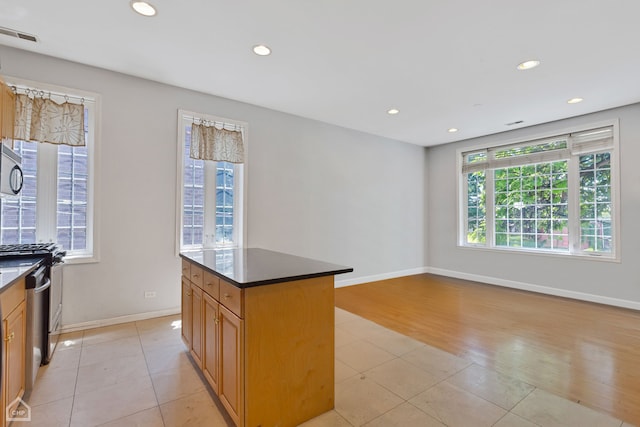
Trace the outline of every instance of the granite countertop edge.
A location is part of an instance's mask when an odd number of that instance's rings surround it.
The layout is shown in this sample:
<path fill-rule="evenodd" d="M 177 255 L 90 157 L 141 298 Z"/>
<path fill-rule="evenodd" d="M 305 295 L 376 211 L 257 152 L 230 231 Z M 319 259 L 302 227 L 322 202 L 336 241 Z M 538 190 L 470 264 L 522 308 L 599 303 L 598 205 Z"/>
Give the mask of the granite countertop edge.
<path fill-rule="evenodd" d="M 44 259 L 34 259 L 33 263 L 29 266 L 13 267 L 4 267 L 0 259 L 0 294 L 14 285 L 20 279 L 26 276 L 33 271 L 44 262 Z"/>
<path fill-rule="evenodd" d="M 208 251 L 215 252 L 215 249 L 209 249 L 179 252 L 180 257 L 198 265 L 206 271 L 220 278 L 241 289 L 278 283 L 309 279 L 353 272 L 354 268 L 329 263 L 289 254 L 257 248 L 245 248 L 237 250 L 254 250 L 267 252 L 272 256 L 280 256 L 292 260 L 297 259 L 303 262 L 307 261 L 319 263 L 330 268 L 319 271 L 312 271 L 308 273 L 301 273 L 261 279 L 245 281 L 239 281 L 217 270 L 203 261 L 198 260 L 193 257 Z"/>

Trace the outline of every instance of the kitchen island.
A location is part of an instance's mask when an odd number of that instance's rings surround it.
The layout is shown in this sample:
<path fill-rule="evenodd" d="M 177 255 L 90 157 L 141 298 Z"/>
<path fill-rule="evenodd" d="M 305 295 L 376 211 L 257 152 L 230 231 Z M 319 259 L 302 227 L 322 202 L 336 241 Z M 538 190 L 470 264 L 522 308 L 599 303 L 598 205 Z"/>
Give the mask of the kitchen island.
<path fill-rule="evenodd" d="M 238 427 L 295 426 L 334 408 L 334 275 L 351 272 L 352 268 L 262 249 L 245 249 L 206 250 L 181 253 L 182 261 L 182 336 L 194 361 Z"/>

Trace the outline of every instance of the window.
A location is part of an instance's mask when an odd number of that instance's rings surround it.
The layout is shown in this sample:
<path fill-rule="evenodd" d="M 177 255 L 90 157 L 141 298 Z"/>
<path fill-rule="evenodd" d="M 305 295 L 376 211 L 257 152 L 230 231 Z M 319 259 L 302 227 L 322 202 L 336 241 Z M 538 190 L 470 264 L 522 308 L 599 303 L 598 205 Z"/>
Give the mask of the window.
<path fill-rule="evenodd" d="M 57 194 L 57 223 L 56 228 L 57 242 L 61 244 L 71 252 L 87 251 L 87 194 L 88 172 L 88 158 L 87 147 L 72 147 L 64 145 L 58 147 Z"/>
<path fill-rule="evenodd" d="M 179 226 L 177 237 L 179 250 L 228 247 L 238 247 L 243 245 L 244 215 L 244 165 L 192 159 L 190 155 L 191 127 L 194 120 L 202 120 L 235 129 L 242 129 L 246 148 L 246 123 L 181 110 L 178 115 L 179 127 L 179 163 L 178 167 L 179 211 Z"/>
<path fill-rule="evenodd" d="M 65 90 L 63 94 L 55 87 L 37 87 L 57 102 L 65 101 L 83 103 L 85 108 L 85 146 L 71 146 L 15 140 L 13 150 L 22 156 L 22 167 L 24 175 L 24 187 L 17 197 L 5 197 L 1 198 L 0 239 L 1 244 L 46 242 L 55 241 L 66 250 L 69 259 L 94 257 L 93 184 L 93 161 L 96 115 L 96 105 L 95 98 L 86 94 L 73 94 Z M 21 88 L 27 87 L 17 82 L 10 83 Z"/>
<path fill-rule="evenodd" d="M 3 197 L 0 202 L 2 206 L 2 214 L 0 218 L 0 243 L 4 244 L 27 243 L 34 243 L 37 241 L 36 234 L 36 227 L 37 219 L 36 215 L 37 191 L 37 153 L 38 143 L 21 141 L 15 141 L 14 146 L 14 151 L 22 157 L 21 168 L 22 166 L 24 180 L 22 189 L 18 196 L 14 197 Z"/>
<path fill-rule="evenodd" d="M 616 219 L 617 207 L 616 199 L 617 139 L 614 125 L 521 143 L 460 152 L 461 180 L 460 245 L 469 246 L 568 254 L 573 255 L 597 255 L 609 258 L 617 257 Z"/>

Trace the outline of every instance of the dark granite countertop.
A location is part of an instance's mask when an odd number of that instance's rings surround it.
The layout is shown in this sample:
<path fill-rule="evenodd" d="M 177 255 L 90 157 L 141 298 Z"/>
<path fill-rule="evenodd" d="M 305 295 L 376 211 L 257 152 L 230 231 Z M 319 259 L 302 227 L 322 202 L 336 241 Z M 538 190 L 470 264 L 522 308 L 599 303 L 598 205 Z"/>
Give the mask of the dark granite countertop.
<path fill-rule="evenodd" d="M 187 251 L 180 253 L 180 256 L 199 265 L 210 272 L 238 287 L 243 288 L 296 280 L 300 280 L 352 272 L 354 268 L 268 250 L 256 248 L 245 248 L 243 249 L 232 249 Z"/>
<path fill-rule="evenodd" d="M 3 292 L 5 289 L 10 287 L 19 278 L 28 274 L 41 264 L 45 260 L 41 257 L 36 257 L 32 258 L 6 259 L 0 259 L 0 292 Z"/>

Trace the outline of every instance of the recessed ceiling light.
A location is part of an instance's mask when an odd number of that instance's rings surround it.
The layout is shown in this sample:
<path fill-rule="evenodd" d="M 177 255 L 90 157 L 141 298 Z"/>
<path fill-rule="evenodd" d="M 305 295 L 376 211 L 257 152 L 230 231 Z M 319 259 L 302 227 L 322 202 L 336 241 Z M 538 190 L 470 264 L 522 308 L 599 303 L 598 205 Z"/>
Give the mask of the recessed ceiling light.
<path fill-rule="evenodd" d="M 458 129 L 456 128 L 449 128 L 448 131 L 450 133 L 454 133 L 458 131 Z"/>
<path fill-rule="evenodd" d="M 520 70 L 526 70 L 534 68 L 540 65 L 540 61 L 538 60 L 528 60 L 519 64 L 518 63 L 517 69 Z"/>
<path fill-rule="evenodd" d="M 257 55 L 262 56 L 266 56 L 271 54 L 271 49 L 265 45 L 257 45 L 253 47 L 253 52 Z"/>
<path fill-rule="evenodd" d="M 579 103 L 583 101 L 583 98 L 575 97 L 577 98 L 572 98 L 567 101 L 568 102 L 566 103 L 573 104 Z"/>
<path fill-rule="evenodd" d="M 157 12 L 154 6 L 149 3 L 145 1 L 141 1 L 131 0 L 130 4 L 134 11 L 141 15 L 148 17 L 155 16 Z"/>
<path fill-rule="evenodd" d="M 390 109 L 386 112 L 390 115 L 395 115 L 399 113 L 400 111 L 397 109 L 394 108 Z"/>

